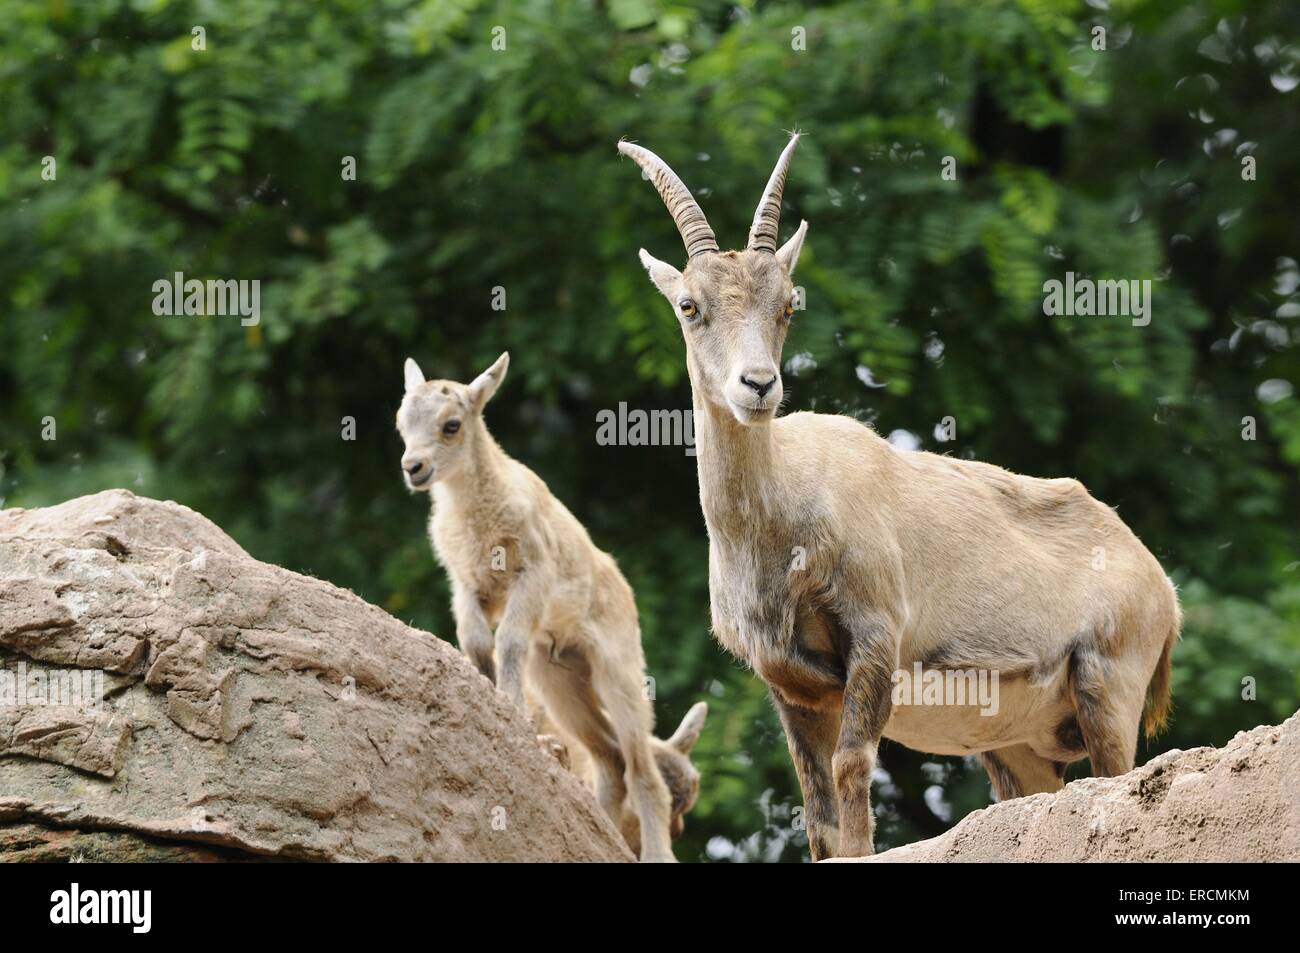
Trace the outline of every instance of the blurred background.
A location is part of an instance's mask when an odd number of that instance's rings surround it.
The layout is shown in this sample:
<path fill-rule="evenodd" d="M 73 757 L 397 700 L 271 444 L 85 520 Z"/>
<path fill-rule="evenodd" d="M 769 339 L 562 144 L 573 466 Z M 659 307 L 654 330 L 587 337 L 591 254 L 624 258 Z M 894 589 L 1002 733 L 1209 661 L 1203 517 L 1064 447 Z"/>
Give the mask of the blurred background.
<path fill-rule="evenodd" d="M 454 639 L 446 583 L 425 538 L 428 501 L 403 489 L 394 421 L 407 354 L 430 375 L 467 380 L 509 348 L 511 373 L 486 415 L 503 447 L 538 472 L 621 565 L 637 594 L 662 733 L 703 697 L 712 711 L 697 753 L 704 789 L 676 851 L 682 860 L 802 860 L 808 845 L 791 817 L 801 800 L 780 727 L 760 683 L 716 647 L 708 633 L 707 548 L 692 459 L 679 447 L 599 446 L 595 437 L 601 409 L 689 409 L 679 325 L 637 262 L 638 246 L 680 266 L 685 256 L 668 213 L 615 141 L 632 137 L 669 160 L 703 205 L 724 248 L 742 246 L 755 204 L 790 128 L 805 132 L 786 190 L 782 241 L 804 216 L 811 225 L 796 279 L 807 295 L 785 347 L 788 407 L 854 415 L 901 445 L 987 461 L 1033 476 L 1076 476 L 1132 526 L 1182 588 L 1187 629 L 1174 658 L 1176 713 L 1170 730 L 1138 753 L 1224 743 L 1238 730 L 1286 718 L 1300 699 L 1300 240 L 1300 5 L 1220 0 L 809 3 L 480 0 L 198 0 L 8 0 L 0 57 L 0 505 L 34 507 L 116 486 L 195 507 L 232 534 L 253 556 L 343 585 L 414 625 Z M 877 778 L 878 849 L 937 834 L 991 799 L 977 762 L 923 755 L 886 741 Z M 1152 319 L 1044 317 L 1042 284 L 1067 272 L 1153 282 Z M 154 281 L 185 277 L 261 280 L 261 321 L 153 314 Z M 941 441 L 943 417 L 955 418 L 956 439 Z M 57 440 L 42 440 L 44 417 L 55 418 Z"/>

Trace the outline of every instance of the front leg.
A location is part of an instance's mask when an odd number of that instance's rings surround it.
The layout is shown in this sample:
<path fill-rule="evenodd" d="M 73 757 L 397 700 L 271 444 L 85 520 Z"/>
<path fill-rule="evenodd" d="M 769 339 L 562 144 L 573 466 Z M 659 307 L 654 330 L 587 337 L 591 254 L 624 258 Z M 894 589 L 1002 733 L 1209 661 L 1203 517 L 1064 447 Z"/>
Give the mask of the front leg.
<path fill-rule="evenodd" d="M 850 640 L 847 649 L 847 675 L 839 736 L 832 762 L 832 770 L 840 817 L 840 837 L 836 857 L 866 856 L 873 853 L 873 818 L 870 800 L 870 789 L 880 738 L 891 714 L 893 674 L 897 666 L 898 649 L 893 633 L 897 629 L 877 619 L 869 619 L 857 624 L 847 624 Z"/>
<path fill-rule="evenodd" d="M 788 704 L 774 688 L 770 693 L 783 725 L 789 749 L 801 787 L 804 804 L 806 833 L 808 837 L 811 859 L 815 862 L 835 855 L 839 838 L 836 793 L 832 777 L 832 757 L 836 746 L 840 720 L 838 710 L 815 710 Z"/>
<path fill-rule="evenodd" d="M 519 575 L 512 584 L 501 620 L 496 630 L 496 641 L 498 668 L 497 686 L 521 711 L 525 711 L 523 693 L 524 672 L 531 640 L 544 614 L 546 594 L 546 582 L 534 570 Z"/>
<path fill-rule="evenodd" d="M 456 624 L 458 644 L 462 651 L 485 677 L 495 682 L 495 669 L 493 657 L 494 639 L 490 626 L 475 595 L 466 587 L 453 581 L 453 595 L 452 606 Z"/>

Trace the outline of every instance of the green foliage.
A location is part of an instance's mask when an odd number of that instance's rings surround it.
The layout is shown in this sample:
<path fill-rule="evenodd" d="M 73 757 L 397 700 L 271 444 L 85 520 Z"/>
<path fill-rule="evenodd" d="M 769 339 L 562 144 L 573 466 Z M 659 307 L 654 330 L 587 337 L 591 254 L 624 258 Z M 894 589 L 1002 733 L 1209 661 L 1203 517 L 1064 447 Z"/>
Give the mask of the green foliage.
<path fill-rule="evenodd" d="M 402 490 L 392 418 L 408 353 L 432 374 L 467 379 L 508 347 L 512 374 L 488 416 L 506 449 L 535 469 L 620 561 L 637 593 L 661 730 L 702 697 L 713 709 L 698 750 L 705 786 L 678 853 L 684 858 L 798 860 L 807 850 L 792 822 L 800 797 L 777 721 L 760 685 L 709 640 L 705 541 L 692 460 L 677 448 L 598 447 L 597 410 L 689 407 L 679 330 L 636 260 L 638 246 L 678 261 L 681 245 L 657 197 L 613 147 L 625 135 L 662 153 L 699 197 L 724 245 L 739 245 L 787 128 L 806 132 L 789 180 L 784 238 L 802 216 L 812 223 L 798 276 L 808 298 L 786 345 L 792 408 L 840 412 L 919 437 L 924 446 L 1043 476 L 1075 475 L 1122 514 L 1183 585 L 1188 625 L 1175 659 L 1177 716 L 1171 733 L 1147 749 L 1222 743 L 1237 730 L 1286 716 L 1300 699 L 1299 401 L 1296 107 L 1297 11 L 1285 4 L 1212 0 L 1094 4 L 1037 0 L 818 3 L 489 0 L 325 0 L 307 5 L 260 0 L 10 0 L 0 47 L 0 493 L 5 505 L 38 506 L 115 485 L 187 503 L 226 528 L 257 557 L 331 579 L 421 627 L 452 636 L 446 584 L 424 541 L 425 501 Z M 878 795 L 881 847 L 936 833 L 988 799 L 979 766 L 885 745 Z M 1042 282 L 1070 270 L 1096 278 L 1152 279 L 1153 321 L 1043 316 Z M 153 315 L 153 282 L 175 274 L 262 281 L 262 321 Z M 955 417 L 956 443 L 937 443 L 935 423 Z M 58 440 L 41 440 L 43 417 L 57 419 Z M 357 440 L 340 439 L 343 417 L 356 418 Z M 1257 179 L 1242 180 L 1244 156 L 1257 159 Z M 57 159 L 57 179 L 41 178 L 44 156 Z M 1257 701 L 1242 700 L 1243 678 L 1255 678 Z M 1107 50 L 1090 46 L 1096 25 L 1106 28 Z M 1244 417 L 1257 421 L 1257 440 L 1242 440 Z M 192 49 L 194 26 L 206 29 L 206 50 Z"/>

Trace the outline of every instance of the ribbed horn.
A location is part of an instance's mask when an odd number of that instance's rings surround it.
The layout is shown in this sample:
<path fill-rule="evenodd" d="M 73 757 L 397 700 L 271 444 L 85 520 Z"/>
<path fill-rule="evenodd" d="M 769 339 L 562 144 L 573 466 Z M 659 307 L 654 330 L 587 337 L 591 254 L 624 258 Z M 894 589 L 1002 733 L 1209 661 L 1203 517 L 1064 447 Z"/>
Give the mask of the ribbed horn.
<path fill-rule="evenodd" d="M 783 151 L 772 173 L 755 213 L 749 234 L 748 248 L 776 253 L 782 196 L 786 178 L 794 150 L 801 135 L 794 133 Z"/>
<path fill-rule="evenodd" d="M 631 157 L 649 177 L 673 217 L 688 253 L 688 259 L 707 252 L 717 252 L 719 248 L 715 236 L 702 210 L 682 181 L 662 159 L 647 149 L 625 141 L 619 141 L 618 146 L 620 153 Z"/>

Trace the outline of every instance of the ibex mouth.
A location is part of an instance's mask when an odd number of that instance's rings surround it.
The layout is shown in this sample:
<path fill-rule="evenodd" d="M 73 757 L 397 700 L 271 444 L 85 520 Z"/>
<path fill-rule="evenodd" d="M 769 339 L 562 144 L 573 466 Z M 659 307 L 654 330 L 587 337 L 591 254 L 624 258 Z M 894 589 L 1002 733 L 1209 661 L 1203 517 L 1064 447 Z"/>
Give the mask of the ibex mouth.
<path fill-rule="evenodd" d="M 772 378 L 757 388 L 751 380 L 741 376 L 738 380 L 734 380 L 722 389 L 726 404 L 738 422 L 744 425 L 759 425 L 768 423 L 775 415 L 784 397 L 779 375 Z"/>
<path fill-rule="evenodd" d="M 733 416 L 743 425 L 755 425 L 767 423 L 775 416 L 777 404 L 770 400 L 760 400 L 742 404 L 728 400 Z"/>
<path fill-rule="evenodd" d="M 407 484 L 411 489 L 418 490 L 423 489 L 429 485 L 433 479 L 433 472 L 430 468 L 418 478 L 413 478 L 408 475 L 406 479 Z"/>

